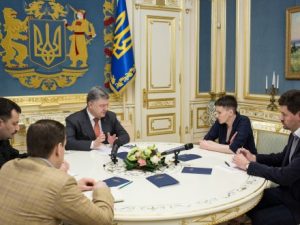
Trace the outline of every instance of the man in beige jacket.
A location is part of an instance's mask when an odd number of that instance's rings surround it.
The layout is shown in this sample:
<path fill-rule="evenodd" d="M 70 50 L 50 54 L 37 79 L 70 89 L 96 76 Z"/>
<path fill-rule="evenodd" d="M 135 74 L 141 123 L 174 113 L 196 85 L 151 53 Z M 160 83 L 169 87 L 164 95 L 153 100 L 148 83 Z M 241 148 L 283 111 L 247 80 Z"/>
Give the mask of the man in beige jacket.
<path fill-rule="evenodd" d="M 40 120 L 30 126 L 28 130 L 27 137 L 28 158 L 11 160 L 4 165 L 0 171 L 0 224 L 11 225 L 57 225 L 62 223 L 62 221 L 73 224 L 82 225 L 105 225 L 112 224 L 113 218 L 113 198 L 108 187 L 102 182 L 96 182 L 92 179 L 84 178 L 78 181 L 64 172 L 58 169 L 64 161 L 65 129 L 61 123 L 53 120 Z M 93 203 L 81 191 L 93 190 Z"/>

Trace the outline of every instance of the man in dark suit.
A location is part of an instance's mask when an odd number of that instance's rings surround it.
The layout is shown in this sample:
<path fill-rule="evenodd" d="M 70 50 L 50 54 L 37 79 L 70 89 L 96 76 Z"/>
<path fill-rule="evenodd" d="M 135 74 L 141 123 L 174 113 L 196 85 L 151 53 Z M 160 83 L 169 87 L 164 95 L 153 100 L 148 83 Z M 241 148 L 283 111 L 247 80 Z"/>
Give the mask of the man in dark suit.
<path fill-rule="evenodd" d="M 267 155 L 263 154 L 254 155 L 245 149 L 239 149 L 236 155 L 234 156 L 233 161 L 239 168 L 246 170 L 248 174 L 265 178 L 279 184 L 279 186 L 266 189 L 262 199 L 258 205 L 248 213 L 253 225 L 295 225 L 300 223 L 300 143 L 299 139 L 300 135 L 300 90 L 291 90 L 284 93 L 278 100 L 280 107 L 281 116 L 280 119 L 285 129 L 289 129 L 291 133 L 287 144 L 281 153 Z"/>
<path fill-rule="evenodd" d="M 0 168 L 1 168 L 3 164 L 10 160 L 16 158 L 25 157 L 28 155 L 24 154 L 19 154 L 19 151 L 13 148 L 10 143 L 9 140 L 10 139 L 19 131 L 19 115 L 21 112 L 21 108 L 14 102 L 8 99 L 1 97 L 0 98 Z"/>
<path fill-rule="evenodd" d="M 66 149 L 75 150 L 79 150 L 88 151 L 94 149 L 100 149 L 105 144 L 109 144 L 111 145 L 117 141 L 120 146 L 129 142 L 129 136 L 126 130 L 122 126 L 118 120 L 115 113 L 108 111 L 109 100 L 109 96 L 103 88 L 97 86 L 92 88 L 89 92 L 87 96 L 87 107 L 80 111 L 72 114 L 66 118 L 66 124 L 67 140 Z"/>

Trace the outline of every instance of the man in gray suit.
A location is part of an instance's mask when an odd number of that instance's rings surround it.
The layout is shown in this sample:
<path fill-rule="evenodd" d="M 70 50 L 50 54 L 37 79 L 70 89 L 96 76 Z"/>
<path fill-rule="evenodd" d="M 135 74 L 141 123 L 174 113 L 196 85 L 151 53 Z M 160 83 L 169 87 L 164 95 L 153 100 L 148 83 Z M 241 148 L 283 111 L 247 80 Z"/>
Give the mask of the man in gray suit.
<path fill-rule="evenodd" d="M 96 86 L 89 91 L 87 98 L 87 107 L 80 111 L 72 114 L 66 118 L 66 124 L 67 140 L 66 149 L 75 150 L 79 150 L 88 151 L 94 149 L 100 149 L 104 144 L 108 144 L 112 145 L 117 141 L 119 146 L 129 142 L 129 136 L 126 130 L 122 126 L 118 120 L 115 113 L 108 110 L 109 100 L 109 96 L 105 90 L 100 87 Z"/>

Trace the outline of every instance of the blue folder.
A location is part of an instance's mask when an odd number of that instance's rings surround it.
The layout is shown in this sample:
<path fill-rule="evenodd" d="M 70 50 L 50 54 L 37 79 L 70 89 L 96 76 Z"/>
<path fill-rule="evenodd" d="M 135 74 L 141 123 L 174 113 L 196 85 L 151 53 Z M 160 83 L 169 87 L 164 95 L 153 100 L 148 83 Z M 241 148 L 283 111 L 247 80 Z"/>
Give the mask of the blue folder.
<path fill-rule="evenodd" d="M 182 173 L 188 173 L 199 174 L 210 175 L 212 172 L 212 168 L 208 168 L 192 167 L 185 167 L 182 169 Z"/>
<path fill-rule="evenodd" d="M 196 159 L 201 158 L 201 156 L 196 154 L 183 154 L 178 156 L 178 160 L 183 161 L 188 161 Z"/>
<path fill-rule="evenodd" d="M 124 160 L 127 156 L 128 152 L 119 152 L 118 154 L 117 152 L 117 157 Z"/>
<path fill-rule="evenodd" d="M 102 181 L 104 182 L 108 185 L 106 186 L 113 187 L 118 186 L 125 183 L 129 182 L 129 180 L 119 177 L 115 177 L 117 176 L 113 177 L 112 177 L 108 179 Z"/>
<path fill-rule="evenodd" d="M 122 146 L 130 149 L 131 149 L 137 146 L 135 145 L 137 144 L 132 145 L 134 144 L 127 144 Z"/>
<path fill-rule="evenodd" d="M 155 185 L 160 188 L 161 187 L 172 185 L 178 184 L 180 182 L 178 181 L 169 175 L 167 174 L 156 174 L 158 175 L 154 175 L 146 178 L 146 179 Z"/>

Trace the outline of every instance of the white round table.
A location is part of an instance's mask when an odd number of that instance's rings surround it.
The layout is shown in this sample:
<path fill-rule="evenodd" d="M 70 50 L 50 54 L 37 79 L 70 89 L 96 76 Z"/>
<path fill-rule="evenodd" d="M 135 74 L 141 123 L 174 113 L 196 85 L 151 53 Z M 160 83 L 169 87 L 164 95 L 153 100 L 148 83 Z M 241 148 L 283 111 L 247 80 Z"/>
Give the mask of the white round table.
<path fill-rule="evenodd" d="M 246 212 L 255 206 L 260 200 L 268 182 L 264 179 L 257 177 L 247 175 L 246 172 L 227 166 L 224 161 L 230 162 L 233 155 L 201 150 L 197 145 L 191 150 L 180 152 L 180 155 L 187 154 L 198 154 L 202 158 L 184 162 L 180 162 L 176 167 L 173 163 L 167 168 L 163 168 L 155 173 L 138 171 L 127 171 L 121 158 L 115 166 L 112 162 L 109 155 L 100 151 L 70 151 L 65 153 L 65 158 L 70 164 L 70 174 L 75 176 L 76 180 L 82 177 L 90 177 L 102 180 L 115 176 L 121 177 L 134 182 L 119 190 L 125 201 L 114 204 L 116 224 L 126 225 L 133 224 L 139 225 L 146 224 L 165 224 L 163 225 L 180 224 L 184 225 L 191 224 L 216 224 L 236 217 Z M 145 178 L 156 173 L 166 173 L 179 181 L 179 184 L 158 188 Z M 212 168 L 212 172 L 210 175 L 181 173 L 183 167 L 191 167 Z M 159 151 L 163 151 L 180 145 L 182 144 L 155 143 Z M 131 143 L 142 147 L 146 147 L 154 143 Z M 166 161 L 172 160 L 174 154 L 166 156 Z"/>

